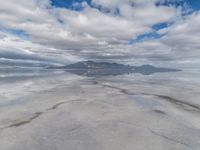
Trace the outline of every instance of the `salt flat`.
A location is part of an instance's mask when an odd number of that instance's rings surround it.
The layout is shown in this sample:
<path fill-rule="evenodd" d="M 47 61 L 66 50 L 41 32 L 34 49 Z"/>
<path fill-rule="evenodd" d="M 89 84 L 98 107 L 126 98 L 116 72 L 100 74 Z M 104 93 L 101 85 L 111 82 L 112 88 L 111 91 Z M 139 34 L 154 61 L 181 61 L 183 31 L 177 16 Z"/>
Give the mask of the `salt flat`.
<path fill-rule="evenodd" d="M 160 73 L 147 76 L 136 74 L 132 74 L 116 76 L 97 77 L 87 77 L 66 73 L 62 73 L 33 77 L 26 77 L 18 78 L 10 77 L 7 81 L 7 78 L 1 78 L 0 91 L 0 149 L 5 150 L 95 150 L 173 150 L 200 150 L 200 86 L 199 73 L 194 71 L 183 72 L 173 73 Z"/>

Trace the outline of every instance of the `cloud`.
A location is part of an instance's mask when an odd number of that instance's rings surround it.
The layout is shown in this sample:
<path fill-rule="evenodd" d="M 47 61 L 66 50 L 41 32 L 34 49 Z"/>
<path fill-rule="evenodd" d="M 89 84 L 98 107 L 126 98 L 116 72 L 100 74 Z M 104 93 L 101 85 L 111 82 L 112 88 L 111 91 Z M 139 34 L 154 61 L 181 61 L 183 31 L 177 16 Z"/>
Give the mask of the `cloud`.
<path fill-rule="evenodd" d="M 37 66 L 58 65 L 63 65 L 61 64 L 76 62 L 77 60 L 81 60 L 81 58 L 72 55 L 68 53 L 63 52 L 63 50 L 61 50 L 38 44 L 32 42 L 28 40 L 22 39 L 18 36 L 2 32 L 0 32 L 0 37 L 2 37 L 0 41 L 0 64 L 8 65 L 12 63 L 14 65 L 25 64 L 33 64 L 30 66 Z"/>
<path fill-rule="evenodd" d="M 120 59 L 124 59 L 128 60 L 135 59 L 142 61 L 157 61 L 174 60 L 187 57 L 189 53 L 190 58 L 195 57 L 192 55 L 199 55 L 199 35 L 198 28 L 200 23 L 199 12 L 195 12 L 184 16 L 181 8 L 173 5 L 161 5 L 170 0 L 110 0 L 92 0 L 91 5 L 86 2 L 78 3 L 73 7 L 81 7 L 82 9 L 78 11 L 66 8 L 62 8 L 53 6 L 50 0 L 6 0 L 0 6 L 0 21 L 0 29 L 6 32 L 0 34 L 0 57 L 10 59 L 20 59 L 52 63 L 58 63 L 63 64 L 75 61 L 87 59 L 103 59 L 117 61 Z M 147 34 L 155 31 L 158 34 L 164 34 L 158 39 L 151 39 L 130 45 L 130 41 L 136 39 L 141 35 Z M 152 26 L 161 23 L 169 23 L 173 24 L 163 29 L 153 29 Z M 18 33 L 7 34 L 9 30 L 23 31 L 26 37 L 20 37 Z M 160 1 L 160 5 L 156 4 Z"/>
<path fill-rule="evenodd" d="M 166 32 L 166 36 L 165 36 L 159 41 L 162 43 L 171 47 L 171 57 L 178 59 L 176 60 L 188 61 L 186 60 L 190 61 L 200 57 L 200 42 L 199 44 L 200 38 L 200 34 L 199 30 L 200 22 L 200 12 L 195 12 L 188 16 L 183 17 L 180 21 L 178 21 L 172 26 L 167 29 L 163 32 Z"/>
<path fill-rule="evenodd" d="M 16 0 L 10 0 L 3 3 L 0 7 L 1 12 L 0 19 L 4 21 L 0 25 L 3 28 L 19 29 L 25 31 L 29 34 L 33 41 L 38 43 L 45 44 L 52 44 L 52 46 L 64 48 L 68 47 L 72 48 L 76 48 L 80 49 L 81 46 L 85 46 L 89 47 L 90 45 L 94 46 L 103 44 L 122 43 L 126 43 L 131 39 L 144 32 L 147 32 L 151 30 L 151 25 L 161 22 L 169 21 L 169 20 L 173 19 L 177 12 L 174 8 L 166 7 L 165 6 L 157 7 L 152 3 L 142 5 L 134 6 L 136 7 L 130 5 L 129 1 L 119 2 L 121 1 L 109 1 L 109 3 L 116 4 L 114 3 L 121 4 L 119 7 L 120 15 L 116 15 L 108 13 L 101 12 L 99 9 L 91 7 L 88 5 L 85 6 L 84 10 L 79 12 L 70 10 L 71 9 L 55 8 L 51 7 L 49 2 L 46 0 L 39 1 L 35 0 L 30 0 L 30 2 L 24 1 L 20 3 Z M 15 9 L 12 9 L 11 5 L 15 5 Z"/>

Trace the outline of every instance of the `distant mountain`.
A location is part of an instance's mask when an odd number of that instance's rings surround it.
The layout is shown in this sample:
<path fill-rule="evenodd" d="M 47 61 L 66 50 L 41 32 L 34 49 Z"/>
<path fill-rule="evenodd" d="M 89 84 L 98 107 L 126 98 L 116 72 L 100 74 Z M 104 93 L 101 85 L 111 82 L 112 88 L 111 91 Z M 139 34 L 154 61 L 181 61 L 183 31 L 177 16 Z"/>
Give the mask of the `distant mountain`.
<path fill-rule="evenodd" d="M 171 72 L 182 71 L 178 69 L 162 68 L 158 68 L 151 65 L 134 66 L 126 65 L 115 63 L 102 62 L 86 61 L 82 61 L 80 62 L 64 66 L 55 67 L 51 67 L 47 69 L 63 69 L 69 72 L 80 75 L 87 76 L 98 76 L 117 75 L 134 73 L 139 73 L 145 75 L 149 75 L 158 72 Z"/>
<path fill-rule="evenodd" d="M 129 69 L 133 68 L 131 66 L 115 63 L 102 62 L 86 61 L 82 61 L 77 63 L 67 65 L 65 66 L 55 67 L 51 67 L 51 69 Z"/>
<path fill-rule="evenodd" d="M 140 73 L 144 75 L 150 75 L 154 73 L 160 73 L 164 72 L 162 73 L 167 72 L 173 72 L 182 71 L 179 69 L 165 68 L 153 67 L 155 66 L 149 65 L 143 65 L 141 66 L 134 66 L 132 67 L 134 71 L 132 72 L 139 73 Z"/>

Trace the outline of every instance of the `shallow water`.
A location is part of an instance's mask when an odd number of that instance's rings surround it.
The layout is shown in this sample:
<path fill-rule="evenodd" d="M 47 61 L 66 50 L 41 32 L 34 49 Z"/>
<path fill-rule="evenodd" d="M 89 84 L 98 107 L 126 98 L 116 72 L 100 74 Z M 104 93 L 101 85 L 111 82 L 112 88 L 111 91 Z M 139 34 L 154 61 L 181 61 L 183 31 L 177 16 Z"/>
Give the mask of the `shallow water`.
<path fill-rule="evenodd" d="M 144 75 L 136 73 L 115 76 L 91 77 L 77 75 L 60 70 L 58 71 L 11 72 L 0 76 L 0 140 L 1 150 L 53 150 L 57 149 L 62 150 L 125 150 L 142 150 L 146 149 L 151 150 L 185 150 L 189 149 L 200 150 L 200 70 L 185 70 L 178 72 L 155 73 L 150 75 Z"/>

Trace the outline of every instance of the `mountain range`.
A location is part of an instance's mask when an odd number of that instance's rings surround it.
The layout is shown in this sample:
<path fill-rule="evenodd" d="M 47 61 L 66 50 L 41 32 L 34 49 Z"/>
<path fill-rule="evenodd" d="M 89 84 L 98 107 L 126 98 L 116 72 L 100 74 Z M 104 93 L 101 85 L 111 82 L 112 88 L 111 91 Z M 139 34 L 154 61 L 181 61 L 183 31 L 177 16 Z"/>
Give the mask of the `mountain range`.
<path fill-rule="evenodd" d="M 82 61 L 72 64 L 71 64 L 64 66 L 49 67 L 48 69 L 63 69 L 69 72 L 80 75 L 89 76 L 98 76 L 115 75 L 126 74 L 135 73 L 139 73 L 145 75 L 150 75 L 154 73 L 163 72 L 173 72 L 182 71 L 179 69 L 165 68 L 155 67 L 151 65 L 149 65 L 133 66 L 116 63 L 103 62 L 87 61 Z"/>

